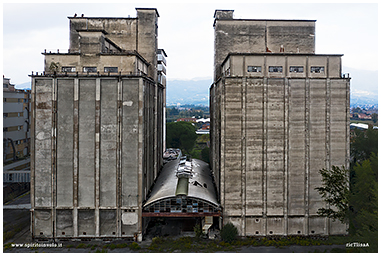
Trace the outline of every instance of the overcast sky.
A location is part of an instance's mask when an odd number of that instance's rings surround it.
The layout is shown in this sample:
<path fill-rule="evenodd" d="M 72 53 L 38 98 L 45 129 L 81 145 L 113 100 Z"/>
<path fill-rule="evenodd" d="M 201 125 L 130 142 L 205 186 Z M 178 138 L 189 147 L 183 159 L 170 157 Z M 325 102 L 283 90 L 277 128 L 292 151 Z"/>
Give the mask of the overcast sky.
<path fill-rule="evenodd" d="M 29 75 L 32 71 L 39 72 L 43 71 L 44 59 L 41 53 L 45 49 L 67 51 L 69 44 L 69 23 L 68 16 L 72 17 L 76 12 L 79 16 L 83 13 L 86 17 L 136 17 L 135 7 L 144 7 L 157 8 L 160 16 L 159 21 L 159 48 L 163 48 L 168 55 L 167 60 L 167 79 L 190 79 L 202 77 L 213 77 L 213 43 L 214 39 L 213 22 L 214 9 L 225 9 L 234 10 L 234 18 L 251 19 L 307 19 L 316 20 L 316 54 L 344 54 L 343 60 L 344 72 L 346 67 L 368 70 L 377 70 L 378 52 L 378 7 L 376 3 L 366 4 L 350 3 L 330 4 L 272 3 L 268 4 L 250 3 L 235 3 L 236 1 L 213 3 L 206 1 L 191 4 L 189 3 L 181 4 L 158 1 L 158 3 L 145 3 L 124 1 L 124 3 L 95 4 L 85 3 L 81 4 L 71 3 L 64 4 L 52 3 L 3 3 L 3 74 L 10 79 L 13 84 L 19 84 L 30 81 Z"/>

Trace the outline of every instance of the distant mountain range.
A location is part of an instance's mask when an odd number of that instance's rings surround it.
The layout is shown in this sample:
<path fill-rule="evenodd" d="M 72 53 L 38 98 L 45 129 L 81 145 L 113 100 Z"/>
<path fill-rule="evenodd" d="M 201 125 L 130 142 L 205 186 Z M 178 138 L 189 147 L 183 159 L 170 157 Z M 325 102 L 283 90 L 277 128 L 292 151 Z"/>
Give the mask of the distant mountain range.
<path fill-rule="evenodd" d="M 167 80 L 167 105 L 188 104 L 209 106 L 209 88 L 213 81 L 211 77 L 207 78 L 195 78 L 190 80 L 170 79 Z M 372 105 L 378 105 L 378 72 L 374 71 L 362 70 L 345 67 L 343 67 L 343 73 L 349 73 L 351 78 L 351 89 L 350 93 L 351 99 L 351 106 Z M 21 89 L 30 89 L 31 87 L 30 82 L 20 84 L 16 85 L 16 88 Z"/>
<path fill-rule="evenodd" d="M 189 80 L 173 80 L 167 79 L 167 91 L 166 89 L 167 96 L 167 105 L 175 105 L 179 103 L 182 105 L 186 104 L 190 104 L 199 105 L 199 104 L 209 106 L 209 89 L 214 79 L 210 78 L 205 78 L 198 80 L 199 79 Z"/>
<path fill-rule="evenodd" d="M 362 70 L 345 67 L 343 69 L 343 73 L 349 73 L 351 78 L 350 101 L 351 106 L 378 105 L 378 71 L 374 71 Z"/>
<path fill-rule="evenodd" d="M 31 82 L 27 82 L 20 84 L 16 84 L 15 87 L 17 89 L 31 89 Z"/>

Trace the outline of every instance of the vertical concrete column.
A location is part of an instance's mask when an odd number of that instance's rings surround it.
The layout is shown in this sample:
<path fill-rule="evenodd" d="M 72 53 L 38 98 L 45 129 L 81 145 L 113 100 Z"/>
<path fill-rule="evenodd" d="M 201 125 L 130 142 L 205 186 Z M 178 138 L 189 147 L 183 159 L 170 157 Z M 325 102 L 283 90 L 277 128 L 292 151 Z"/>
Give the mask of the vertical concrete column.
<path fill-rule="evenodd" d="M 31 103 L 30 118 L 31 122 L 30 129 L 30 167 L 31 174 L 30 175 L 30 190 L 31 198 L 30 196 L 31 204 L 31 227 L 30 225 L 31 230 L 32 238 L 34 238 L 35 231 L 34 220 L 35 197 L 35 142 L 35 119 L 36 107 L 35 109 L 36 103 L 35 105 L 36 99 L 36 88 L 35 78 L 32 77 L 31 94 Z"/>
<path fill-rule="evenodd" d="M 226 127 L 225 122 L 225 111 L 226 113 L 225 104 L 225 78 L 222 78 L 219 84 L 220 88 L 216 88 L 215 93 L 216 97 L 219 97 L 216 95 L 220 95 L 220 114 L 221 122 L 219 127 L 220 135 L 220 150 L 217 148 L 215 148 L 217 157 L 219 154 L 220 166 L 220 177 L 221 205 L 225 206 L 225 132 Z M 223 211 L 226 211 L 225 207 L 224 207 Z"/>
<path fill-rule="evenodd" d="M 122 98 L 123 100 L 122 91 L 122 81 L 120 77 L 119 78 L 118 82 L 117 95 L 118 108 L 117 111 L 117 154 L 116 158 L 117 162 L 117 169 L 116 182 L 117 186 L 116 193 L 116 228 L 117 226 L 116 235 L 117 237 L 121 237 L 121 217 L 122 211 L 121 213 L 122 199 L 122 172 L 121 168 L 122 164 L 121 152 L 122 150 L 122 141 L 123 137 L 122 130 L 122 103 L 123 105 Z"/>
<path fill-rule="evenodd" d="M 268 135 L 267 137 L 268 124 L 267 119 L 268 121 L 268 78 L 265 77 L 263 81 L 263 135 L 263 153 L 264 151 L 263 158 L 263 175 L 262 173 L 263 181 L 263 186 L 262 184 L 263 189 L 262 193 L 263 197 L 263 218 L 262 225 L 263 225 L 262 229 L 265 235 L 266 233 L 267 235 L 267 181 L 268 179 L 267 174 L 268 176 L 267 169 L 268 168 L 267 161 L 267 145 Z M 263 66 L 266 66 L 266 57 L 265 60 L 265 65 Z"/>
<path fill-rule="evenodd" d="M 326 77 L 327 75 L 326 82 L 326 169 L 330 169 L 331 167 L 331 126 L 330 128 L 331 120 L 331 80 L 329 77 L 329 58 L 328 56 L 326 61 L 327 69 L 326 67 L 327 71 Z M 329 229 L 330 227 L 329 222 L 329 218 L 325 218 L 325 221 L 324 221 L 326 229 L 326 235 L 330 234 L 330 230 Z M 324 207 L 329 207 L 328 203 L 326 203 Z"/>
<path fill-rule="evenodd" d="M 138 206 L 138 240 L 140 240 L 141 242 L 142 236 L 142 211 L 143 191 L 143 151 L 144 147 L 143 143 L 144 127 L 143 119 L 144 109 L 144 83 L 143 79 L 139 79 L 138 101 L 139 103 L 138 120 L 138 163 Z"/>
<path fill-rule="evenodd" d="M 149 185 L 151 186 L 156 177 L 158 169 L 158 159 L 159 161 L 158 155 L 159 157 L 158 148 L 158 85 L 156 82 L 154 85 L 154 102 L 153 107 L 154 107 L 153 111 L 154 117 L 154 129 L 153 133 L 154 135 L 153 139 L 154 143 L 153 142 L 154 150 L 154 166 L 152 178 L 152 182 Z"/>
<path fill-rule="evenodd" d="M 100 174 L 100 106 L 101 108 L 100 101 L 101 97 L 100 92 L 100 78 L 96 78 L 96 97 L 95 109 L 96 107 L 95 114 L 95 236 L 99 238 L 100 230 L 99 216 L 100 192 L 100 178 L 99 180 Z"/>
<path fill-rule="evenodd" d="M 326 119 L 325 137 L 325 141 L 326 157 L 326 161 L 325 167 L 327 170 L 331 168 L 331 134 L 330 130 L 331 130 L 330 126 L 331 120 L 331 79 L 327 77 L 326 82 L 326 100 L 325 105 L 326 103 L 326 116 L 325 121 Z M 329 227 L 330 227 L 328 218 L 325 218 L 324 225 L 326 226 L 327 234 L 327 236 L 330 232 Z M 328 207 L 328 204 L 326 202 L 325 207 Z M 327 71 L 328 69 L 328 59 L 327 61 Z"/>
<path fill-rule="evenodd" d="M 241 134 L 242 138 L 241 147 L 241 187 L 241 191 L 242 197 L 241 195 L 242 204 L 241 223 L 241 227 L 242 235 L 246 236 L 246 166 L 246 157 L 247 153 L 246 138 L 247 124 L 246 126 L 247 121 L 246 112 L 247 106 L 246 102 L 247 92 L 247 78 L 246 76 L 242 78 L 242 87 L 241 85 L 242 97 L 241 104 L 242 112 L 241 117 L 242 115 L 241 122 Z M 246 66 L 245 63 L 245 57 L 244 60 L 244 67 Z"/>
<path fill-rule="evenodd" d="M 74 237 L 78 237 L 78 181 L 79 159 L 79 150 L 78 152 L 79 146 L 79 79 L 75 77 L 74 82 L 74 102 L 73 125 L 74 123 L 73 132 L 73 227 Z"/>
<path fill-rule="evenodd" d="M 347 118 L 346 125 L 346 152 L 345 167 L 347 169 L 349 169 L 350 161 L 350 82 L 349 77 L 346 82 L 346 120 Z"/>
<path fill-rule="evenodd" d="M 53 237 L 56 237 L 56 217 L 57 195 L 57 186 L 56 181 L 57 183 L 56 176 L 57 178 L 56 157 L 57 151 L 56 147 L 57 143 L 56 139 L 57 123 L 57 79 L 55 78 L 51 80 L 52 82 L 52 128 L 52 132 L 51 137 L 52 135 L 51 144 L 51 172 L 52 184 L 51 182 L 52 195 L 51 200 L 52 200 L 51 204 L 52 224 L 52 233 Z"/>
<path fill-rule="evenodd" d="M 310 169 L 310 133 L 309 129 L 310 121 L 310 79 L 306 77 L 305 84 L 305 100 L 306 104 L 305 113 L 305 135 L 306 133 L 305 140 L 305 160 L 306 164 L 305 173 L 305 223 L 305 231 L 304 229 L 305 234 L 309 234 L 309 187 L 310 183 L 309 179 Z"/>
<path fill-rule="evenodd" d="M 284 85 L 284 119 L 284 134 L 285 138 L 284 149 L 284 189 L 283 193 L 284 199 L 283 213 L 284 217 L 284 235 L 288 235 L 288 195 L 289 173 L 289 139 L 289 93 L 290 87 L 288 78 L 285 78 Z"/>

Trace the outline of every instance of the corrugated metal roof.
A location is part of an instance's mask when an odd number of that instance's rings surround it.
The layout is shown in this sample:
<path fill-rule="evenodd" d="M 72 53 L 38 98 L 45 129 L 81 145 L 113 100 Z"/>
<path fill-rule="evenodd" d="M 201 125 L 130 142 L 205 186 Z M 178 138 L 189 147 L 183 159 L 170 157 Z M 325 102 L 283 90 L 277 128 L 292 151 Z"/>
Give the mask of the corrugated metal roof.
<path fill-rule="evenodd" d="M 158 177 L 146 202 L 144 203 L 143 207 L 147 207 L 151 204 L 163 199 L 174 197 L 177 195 L 187 195 L 187 197 L 192 197 L 198 199 L 204 200 L 219 208 L 219 204 L 212 174 L 208 164 L 198 159 L 194 159 L 185 161 L 179 158 L 166 164 L 163 168 Z"/>

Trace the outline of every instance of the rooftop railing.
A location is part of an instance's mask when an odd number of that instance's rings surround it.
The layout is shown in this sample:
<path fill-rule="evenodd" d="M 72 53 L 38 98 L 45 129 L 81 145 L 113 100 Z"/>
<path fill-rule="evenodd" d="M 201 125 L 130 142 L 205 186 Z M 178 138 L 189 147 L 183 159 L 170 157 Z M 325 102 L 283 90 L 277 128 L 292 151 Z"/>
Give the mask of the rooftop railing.
<path fill-rule="evenodd" d="M 74 76 L 72 77 L 79 76 L 142 76 L 146 77 L 148 75 L 141 71 L 131 72 L 119 72 L 115 73 L 109 72 L 103 72 L 99 71 L 95 72 L 84 72 L 80 71 L 72 72 L 52 71 L 33 72 L 33 70 L 30 76 L 34 77 L 35 76 Z"/>

